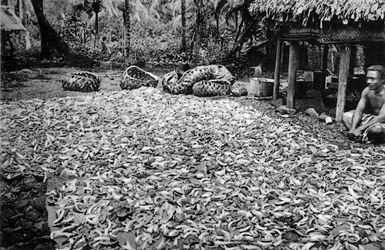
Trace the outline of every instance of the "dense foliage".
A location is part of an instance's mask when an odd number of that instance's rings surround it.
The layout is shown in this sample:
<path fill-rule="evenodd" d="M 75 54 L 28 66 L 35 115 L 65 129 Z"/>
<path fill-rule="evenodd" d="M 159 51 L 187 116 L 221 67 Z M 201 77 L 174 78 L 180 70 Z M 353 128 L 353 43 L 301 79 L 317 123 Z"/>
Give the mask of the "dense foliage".
<path fill-rule="evenodd" d="M 185 27 L 182 27 L 182 19 L 181 0 L 159 0 L 155 1 L 141 0 L 131 0 L 129 8 L 131 25 L 129 43 L 131 48 L 129 56 L 131 61 L 141 60 L 158 63 L 171 62 L 183 62 L 191 60 L 194 51 L 199 51 L 199 55 L 207 62 L 224 57 L 240 39 L 241 35 L 246 29 L 244 12 L 252 1 L 224 0 L 201 1 L 185 0 Z M 120 0 L 66 1 L 62 0 L 56 1 L 44 0 L 44 13 L 50 24 L 70 46 L 75 54 L 84 54 L 98 60 L 107 61 L 123 61 L 125 37 L 123 22 L 124 1 Z M 22 0 L 23 22 L 29 31 L 27 35 L 31 45 L 26 47 L 24 33 L 18 38 L 16 44 L 22 45 L 17 51 L 21 54 L 25 54 L 25 48 L 30 51 L 38 51 L 41 37 L 37 20 L 30 0 Z M 182 33 L 185 29 L 186 48 L 182 48 Z M 18 10 L 18 0 L 8 1 L 14 5 Z M 258 39 L 254 39 L 247 45 L 252 45 L 252 41 L 259 43 Z"/>

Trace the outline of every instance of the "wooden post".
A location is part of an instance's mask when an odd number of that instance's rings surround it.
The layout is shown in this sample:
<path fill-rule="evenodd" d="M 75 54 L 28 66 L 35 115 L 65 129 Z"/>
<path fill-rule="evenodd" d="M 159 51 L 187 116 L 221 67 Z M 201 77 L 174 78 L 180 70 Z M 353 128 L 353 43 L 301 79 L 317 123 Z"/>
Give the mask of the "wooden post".
<path fill-rule="evenodd" d="M 298 65 L 298 43 L 293 41 L 291 42 L 290 43 L 289 58 L 288 75 L 288 79 L 287 100 L 287 108 L 295 109 L 295 87 L 296 73 Z"/>
<path fill-rule="evenodd" d="M 323 91 L 325 90 L 325 83 L 327 71 L 327 67 L 328 57 L 329 46 L 325 44 L 323 47 L 322 57 L 321 68 L 321 86 L 320 90 Z"/>
<path fill-rule="evenodd" d="M 281 53 L 280 64 L 280 68 L 282 69 L 284 65 L 284 59 L 285 47 L 285 43 L 283 42 L 281 42 Z"/>
<path fill-rule="evenodd" d="M 273 99 L 275 100 L 278 98 L 280 82 L 280 66 L 281 48 L 281 42 L 278 38 L 277 40 L 276 51 L 275 65 L 274 80 Z"/>
<path fill-rule="evenodd" d="M 351 50 L 350 46 L 346 46 L 341 50 L 340 54 L 341 54 L 339 71 L 338 88 L 337 104 L 336 111 L 336 121 L 340 122 L 342 119 L 342 117 L 344 110 L 345 105 L 346 89 L 348 79 L 350 62 Z"/>

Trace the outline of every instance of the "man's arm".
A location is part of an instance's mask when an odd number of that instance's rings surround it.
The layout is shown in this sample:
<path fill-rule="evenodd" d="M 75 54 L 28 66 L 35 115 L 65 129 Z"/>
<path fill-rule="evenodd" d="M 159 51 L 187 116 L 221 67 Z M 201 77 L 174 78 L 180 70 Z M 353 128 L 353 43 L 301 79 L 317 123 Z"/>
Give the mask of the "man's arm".
<path fill-rule="evenodd" d="M 383 105 L 380 110 L 378 115 L 373 117 L 369 122 L 360 126 L 356 129 L 359 132 L 361 132 L 368 128 L 376 123 L 385 123 L 385 105 Z"/>
<path fill-rule="evenodd" d="M 353 115 L 351 127 L 349 130 L 349 133 L 351 133 L 356 130 L 358 125 L 360 122 L 362 118 L 362 115 L 367 103 L 367 98 L 368 88 L 365 88 L 362 93 L 361 96 L 360 100 L 357 106 Z"/>

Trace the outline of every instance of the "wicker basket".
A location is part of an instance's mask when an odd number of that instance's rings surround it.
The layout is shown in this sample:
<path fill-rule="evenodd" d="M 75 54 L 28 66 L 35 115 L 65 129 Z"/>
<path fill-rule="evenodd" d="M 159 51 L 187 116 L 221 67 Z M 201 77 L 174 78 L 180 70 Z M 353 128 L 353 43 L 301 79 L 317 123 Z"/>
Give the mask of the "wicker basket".
<path fill-rule="evenodd" d="M 197 96 L 203 97 L 216 96 L 226 95 L 230 93 L 230 91 L 231 83 L 227 81 L 223 80 L 212 80 L 208 81 L 202 81 L 198 82 L 193 85 L 193 94 Z"/>
<path fill-rule="evenodd" d="M 136 66 L 130 66 L 124 71 L 122 79 L 120 83 L 120 86 L 122 90 L 128 89 L 129 90 L 136 89 L 142 87 L 155 87 L 157 86 L 159 77 Z"/>
<path fill-rule="evenodd" d="M 192 94 L 200 96 L 208 96 L 223 95 L 228 93 L 231 86 L 234 81 L 234 77 L 232 75 L 224 66 L 220 65 L 209 65 L 207 66 L 199 66 L 189 70 L 179 77 L 176 72 L 171 72 L 167 74 L 162 77 L 162 85 L 164 90 L 170 93 L 175 94 Z"/>
<path fill-rule="evenodd" d="M 62 81 L 62 86 L 64 90 L 76 91 L 87 92 L 98 91 L 100 87 L 100 82 L 101 82 L 100 78 L 96 75 L 90 72 L 82 71 L 84 72 L 68 73 L 66 79 Z"/>

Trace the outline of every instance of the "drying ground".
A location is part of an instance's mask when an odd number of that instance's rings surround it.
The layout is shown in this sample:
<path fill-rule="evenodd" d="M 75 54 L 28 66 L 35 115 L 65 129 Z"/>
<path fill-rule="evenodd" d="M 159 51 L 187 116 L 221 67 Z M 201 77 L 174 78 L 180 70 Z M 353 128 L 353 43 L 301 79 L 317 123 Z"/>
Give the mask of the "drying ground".
<path fill-rule="evenodd" d="M 11 249 L 282 249 L 383 249 L 385 237 L 384 189 L 385 175 L 384 146 L 353 143 L 347 140 L 340 124 L 327 125 L 305 115 L 280 116 L 269 102 L 246 97 L 227 97 L 203 98 L 163 93 L 158 89 L 146 88 L 130 91 L 121 91 L 118 84 L 118 71 L 97 72 L 103 79 L 100 92 L 86 94 L 61 90 L 60 80 L 65 73 L 74 69 L 42 69 L 30 71 L 18 72 L 3 89 L 0 113 L 1 145 L 1 247 Z"/>

